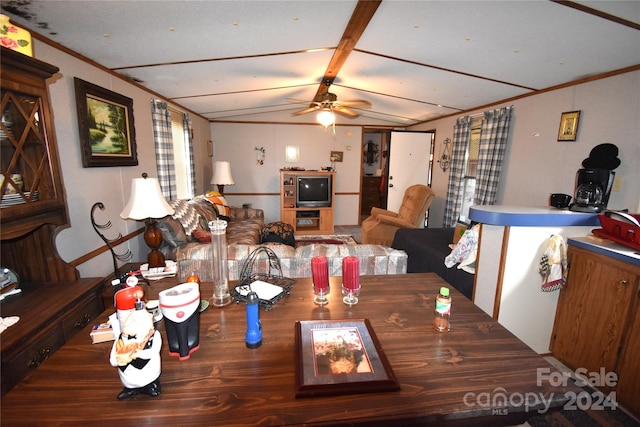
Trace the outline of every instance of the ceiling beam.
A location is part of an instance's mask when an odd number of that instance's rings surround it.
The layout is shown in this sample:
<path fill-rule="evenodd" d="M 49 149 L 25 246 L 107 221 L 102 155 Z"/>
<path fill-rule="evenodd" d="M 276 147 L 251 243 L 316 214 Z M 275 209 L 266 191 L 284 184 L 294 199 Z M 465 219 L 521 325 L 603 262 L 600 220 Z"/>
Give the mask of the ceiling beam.
<path fill-rule="evenodd" d="M 325 72 L 321 83 L 314 99 L 316 101 L 321 101 L 324 95 L 329 91 L 329 87 L 346 61 L 352 51 L 374 15 L 382 0 L 359 0 L 356 6 L 348 24 Z"/>
<path fill-rule="evenodd" d="M 590 7 L 585 5 L 574 1 L 556 0 L 550 0 L 553 2 L 565 6 L 588 13 L 613 22 L 638 30 L 640 30 L 640 24 L 607 13 Z"/>

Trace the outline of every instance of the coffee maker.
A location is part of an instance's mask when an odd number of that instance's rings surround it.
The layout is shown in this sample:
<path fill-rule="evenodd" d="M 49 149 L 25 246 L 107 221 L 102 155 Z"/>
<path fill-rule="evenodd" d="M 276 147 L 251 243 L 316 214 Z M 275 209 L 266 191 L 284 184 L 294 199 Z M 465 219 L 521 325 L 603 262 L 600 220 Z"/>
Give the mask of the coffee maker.
<path fill-rule="evenodd" d="M 571 211 L 591 213 L 598 213 L 604 211 L 607 207 L 608 202 L 615 176 L 614 170 L 622 163 L 618 157 L 619 150 L 616 145 L 609 143 L 604 143 L 596 146 L 590 152 L 589 157 L 583 160 L 582 164 L 583 168 L 578 170 L 576 176 L 576 184 L 574 201 L 569 208 Z"/>
<path fill-rule="evenodd" d="M 576 177 L 576 187 L 574 201 L 570 206 L 570 211 L 593 213 L 599 213 L 606 209 L 615 176 L 615 172 L 604 169 L 578 169 Z"/>

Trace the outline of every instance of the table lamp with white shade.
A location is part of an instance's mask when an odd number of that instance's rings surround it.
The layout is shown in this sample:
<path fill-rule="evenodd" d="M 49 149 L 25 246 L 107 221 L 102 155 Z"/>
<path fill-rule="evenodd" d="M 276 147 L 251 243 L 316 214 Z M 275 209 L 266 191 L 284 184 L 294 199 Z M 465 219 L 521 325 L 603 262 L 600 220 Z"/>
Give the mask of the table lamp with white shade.
<path fill-rule="evenodd" d="M 130 199 L 119 216 L 124 219 L 144 220 L 146 224 L 146 230 L 144 234 L 144 240 L 151 250 L 148 255 L 149 268 L 165 267 L 165 258 L 163 253 L 158 249 L 162 243 L 162 232 L 157 226 L 156 219 L 162 218 L 168 215 L 172 215 L 175 211 L 166 201 L 161 191 L 158 180 L 154 178 L 148 178 L 147 174 L 143 173 L 141 178 L 134 178 L 132 182 Z"/>
<path fill-rule="evenodd" d="M 231 174 L 230 165 L 229 161 L 216 161 L 215 163 L 213 177 L 212 176 L 211 184 L 217 185 L 219 194 L 223 195 L 224 187 L 226 185 L 234 185 L 235 183 Z"/>

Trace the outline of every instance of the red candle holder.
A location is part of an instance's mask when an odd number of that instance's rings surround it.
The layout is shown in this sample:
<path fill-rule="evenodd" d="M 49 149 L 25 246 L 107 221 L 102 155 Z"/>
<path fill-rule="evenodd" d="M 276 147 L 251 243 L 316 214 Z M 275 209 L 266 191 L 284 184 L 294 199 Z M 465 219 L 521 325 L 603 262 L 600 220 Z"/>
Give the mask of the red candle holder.
<path fill-rule="evenodd" d="M 314 298 L 314 303 L 321 306 L 329 303 L 327 296 L 330 292 L 328 268 L 328 262 L 326 257 L 322 256 L 316 256 L 311 259 L 311 265 L 313 286 Z"/>
<path fill-rule="evenodd" d="M 342 286 L 343 302 L 350 306 L 357 304 L 360 290 L 359 269 L 359 259 L 354 256 L 348 256 L 343 258 L 342 263 L 342 269 L 343 281 Z"/>

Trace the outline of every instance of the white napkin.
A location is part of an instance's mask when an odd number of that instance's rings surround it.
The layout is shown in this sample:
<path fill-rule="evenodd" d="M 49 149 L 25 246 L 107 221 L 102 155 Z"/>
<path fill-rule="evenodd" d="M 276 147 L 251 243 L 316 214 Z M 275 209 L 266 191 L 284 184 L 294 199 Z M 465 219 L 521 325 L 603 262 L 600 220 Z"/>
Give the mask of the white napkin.
<path fill-rule="evenodd" d="M 21 319 L 17 316 L 12 316 L 8 317 L 4 317 L 4 318 L 0 317 L 0 332 L 1 334 L 4 330 L 18 322 Z"/>

